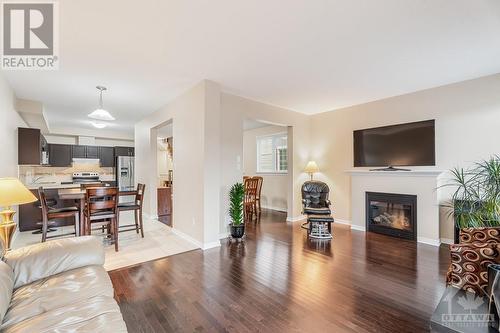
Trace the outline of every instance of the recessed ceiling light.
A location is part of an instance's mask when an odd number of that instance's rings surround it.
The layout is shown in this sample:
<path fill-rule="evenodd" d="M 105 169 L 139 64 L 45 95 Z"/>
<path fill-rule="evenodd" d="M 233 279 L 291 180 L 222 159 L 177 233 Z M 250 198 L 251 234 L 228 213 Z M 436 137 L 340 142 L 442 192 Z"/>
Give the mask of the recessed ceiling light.
<path fill-rule="evenodd" d="M 107 88 L 103 86 L 98 86 L 96 87 L 99 91 L 99 105 L 97 109 L 88 115 L 88 117 L 95 119 L 108 121 L 112 121 L 116 119 L 107 111 L 103 108 L 103 100 L 102 95 L 103 91 L 107 90 Z"/>
<path fill-rule="evenodd" d="M 102 129 L 108 126 L 106 125 L 108 124 L 96 122 L 92 122 L 92 124 L 95 128 Z"/>

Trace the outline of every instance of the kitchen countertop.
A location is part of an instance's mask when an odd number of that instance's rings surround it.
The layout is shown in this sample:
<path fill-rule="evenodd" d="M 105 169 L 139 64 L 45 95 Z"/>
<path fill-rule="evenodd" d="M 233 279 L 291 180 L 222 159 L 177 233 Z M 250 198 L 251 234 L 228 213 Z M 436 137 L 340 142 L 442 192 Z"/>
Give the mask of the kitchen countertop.
<path fill-rule="evenodd" d="M 41 186 L 45 189 L 54 189 L 73 188 L 79 188 L 81 184 L 75 184 L 71 183 L 69 184 L 64 184 L 56 182 L 40 182 L 42 183 L 26 184 L 25 185 L 26 187 L 31 190 L 36 190 Z"/>

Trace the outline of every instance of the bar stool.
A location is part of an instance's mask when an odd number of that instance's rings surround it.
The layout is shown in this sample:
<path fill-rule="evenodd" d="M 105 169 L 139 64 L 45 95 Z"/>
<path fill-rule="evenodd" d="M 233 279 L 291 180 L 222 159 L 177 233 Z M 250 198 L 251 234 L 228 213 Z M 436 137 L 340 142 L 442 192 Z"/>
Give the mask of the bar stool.
<path fill-rule="evenodd" d="M 134 202 L 118 203 L 118 211 L 120 212 L 125 211 L 129 211 L 133 210 L 134 212 L 135 225 L 133 224 L 123 225 L 119 225 L 119 228 L 127 228 L 129 229 L 119 230 L 119 232 L 123 232 L 135 230 L 138 234 L 141 230 L 141 237 L 144 238 L 143 222 L 142 213 L 143 201 L 145 189 L 145 184 L 139 183 L 137 187 L 137 191 Z M 128 228 L 133 227 L 135 228 Z"/>
<path fill-rule="evenodd" d="M 85 198 L 86 206 L 84 211 L 85 221 L 85 228 L 87 235 L 90 235 L 92 230 L 99 230 L 101 227 L 106 226 L 108 231 L 108 236 L 110 236 L 115 247 L 115 251 L 118 252 L 118 206 L 119 192 L 116 187 L 96 187 L 92 188 L 87 188 Z M 92 229 L 92 225 L 97 225 L 99 228 Z"/>
<path fill-rule="evenodd" d="M 79 223 L 79 209 L 76 207 L 72 207 L 54 208 L 48 206 L 47 201 L 43 187 L 39 187 L 38 189 L 40 204 L 42 211 L 42 242 L 45 242 L 47 239 L 71 235 L 80 236 Z M 50 220 L 61 218 L 65 218 L 67 217 L 73 217 L 75 222 L 75 233 L 70 233 L 60 234 L 51 236 L 47 236 L 49 225 L 53 225 L 56 223 Z"/>

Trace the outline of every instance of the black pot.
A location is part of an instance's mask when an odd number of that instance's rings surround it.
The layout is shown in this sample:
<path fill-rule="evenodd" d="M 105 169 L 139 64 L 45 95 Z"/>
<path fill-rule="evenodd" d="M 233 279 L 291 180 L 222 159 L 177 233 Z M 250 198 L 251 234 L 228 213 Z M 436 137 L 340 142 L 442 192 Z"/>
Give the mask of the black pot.
<path fill-rule="evenodd" d="M 242 225 L 230 225 L 230 232 L 232 237 L 235 238 L 242 238 L 244 234 L 245 228 L 244 224 L 240 224 Z"/>

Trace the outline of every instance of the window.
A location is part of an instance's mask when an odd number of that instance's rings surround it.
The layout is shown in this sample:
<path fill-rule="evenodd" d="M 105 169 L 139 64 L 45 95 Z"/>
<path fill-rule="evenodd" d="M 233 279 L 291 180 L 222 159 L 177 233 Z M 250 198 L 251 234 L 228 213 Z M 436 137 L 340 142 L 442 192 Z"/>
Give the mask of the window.
<path fill-rule="evenodd" d="M 257 172 L 262 173 L 287 173 L 287 160 L 288 156 L 287 151 L 287 133 L 279 133 L 279 134 L 257 137 Z"/>

